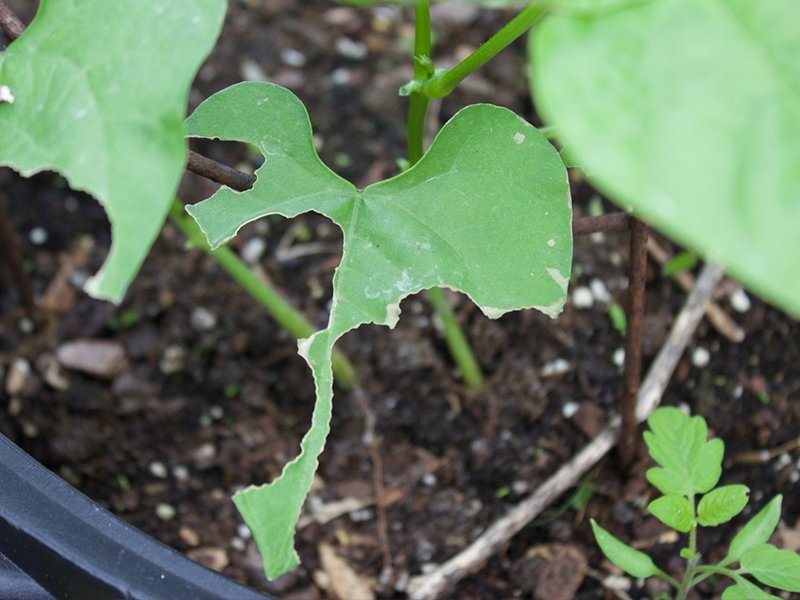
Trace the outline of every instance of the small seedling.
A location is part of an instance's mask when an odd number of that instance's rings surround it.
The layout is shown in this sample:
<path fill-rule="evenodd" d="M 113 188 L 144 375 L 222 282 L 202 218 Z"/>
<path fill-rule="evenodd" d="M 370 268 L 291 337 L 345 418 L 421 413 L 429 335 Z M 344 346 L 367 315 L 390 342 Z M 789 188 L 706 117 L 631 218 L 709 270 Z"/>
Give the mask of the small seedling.
<path fill-rule="evenodd" d="M 707 439 L 707 424 L 701 416 L 690 417 L 676 408 L 666 407 L 655 411 L 648 420 L 649 430 L 643 434 L 651 456 L 659 466 L 649 469 L 645 477 L 663 494 L 648 505 L 648 511 L 667 526 L 681 533 L 688 534 L 688 545 L 679 552 L 688 565 L 680 582 L 659 568 L 648 555 L 623 543 L 592 520 L 592 525 L 597 542 L 604 554 L 616 565 L 632 576 L 639 578 L 655 576 L 666 581 L 676 589 L 675 600 L 685 600 L 690 589 L 711 576 L 720 575 L 732 579 L 734 584 L 723 591 L 722 600 L 779 600 L 777 596 L 767 593 L 745 576 L 751 577 L 763 585 L 782 590 L 800 593 L 800 555 L 789 550 L 781 550 L 768 542 L 780 519 L 782 496 L 778 494 L 748 522 L 734 537 L 724 558 L 716 564 L 704 564 L 697 543 L 698 529 L 718 526 L 738 516 L 748 503 L 749 489 L 740 483 L 716 487 L 721 477 L 724 443 L 718 438 Z"/>

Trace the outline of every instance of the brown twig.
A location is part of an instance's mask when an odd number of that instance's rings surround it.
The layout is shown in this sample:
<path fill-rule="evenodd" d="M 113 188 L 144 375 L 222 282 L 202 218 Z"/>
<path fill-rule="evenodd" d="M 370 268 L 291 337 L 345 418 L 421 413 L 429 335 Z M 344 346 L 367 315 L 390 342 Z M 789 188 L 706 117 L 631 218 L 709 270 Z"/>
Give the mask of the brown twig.
<path fill-rule="evenodd" d="M 745 331 L 715 302 L 710 302 L 707 311 L 707 316 L 712 326 L 725 338 L 735 343 L 741 343 L 746 337 Z M 664 265 L 672 258 L 670 252 L 661 246 L 654 238 L 650 237 L 647 243 L 648 252 L 659 264 Z M 682 271 L 671 276 L 685 291 L 691 290 L 695 282 L 694 278 L 690 272 Z"/>
<path fill-rule="evenodd" d="M 369 449 L 372 466 L 372 474 L 376 512 L 376 519 L 378 538 L 382 556 L 383 566 L 383 571 L 388 572 L 392 567 L 392 559 L 388 531 L 388 521 L 386 513 L 383 461 L 380 452 L 381 441 L 376 432 L 376 417 L 362 388 L 357 386 L 353 389 L 353 394 L 364 416 L 365 422 L 363 440 Z"/>
<path fill-rule="evenodd" d="M 187 170 L 238 191 L 244 191 L 252 188 L 256 180 L 256 177 L 238 170 L 230 166 L 204 156 L 194 151 L 189 151 L 188 157 Z"/>
<path fill-rule="evenodd" d="M 493 524 L 468 547 L 430 573 L 412 578 L 408 590 L 410 600 L 434 600 L 441 597 L 459 581 L 468 575 L 475 572 L 516 534 L 555 500 L 576 483 L 584 473 L 594 465 L 615 445 L 620 427 L 620 420 L 616 418 L 605 429 L 534 492 Z M 722 271 L 714 265 L 706 265 L 694 288 L 677 318 L 667 340 L 653 363 L 639 391 L 637 409 L 637 419 L 642 422 L 657 407 L 680 357 L 702 317 L 715 288 L 722 276 Z"/>
<path fill-rule="evenodd" d="M 622 401 L 622 431 L 620 443 L 620 455 L 623 468 L 630 467 L 635 457 L 637 425 L 635 413 L 636 409 L 636 400 L 641 378 L 643 320 L 645 308 L 645 290 L 646 284 L 648 227 L 637 219 L 631 218 L 630 223 L 630 253 L 628 299 L 627 326 L 625 341 L 625 358 Z"/>
<path fill-rule="evenodd" d="M 13 41 L 21 35 L 25 27 L 25 25 L 7 5 L 3 0 L 0 0 L 0 28 L 9 39 Z"/>
<path fill-rule="evenodd" d="M 620 212 L 593 217 L 580 217 L 573 220 L 573 235 L 587 235 L 600 232 L 623 232 L 628 230 L 631 217 L 626 213 Z"/>
<path fill-rule="evenodd" d="M 741 465 L 764 464 L 783 454 L 791 452 L 800 448 L 800 436 L 776 447 L 771 449 L 749 451 L 737 454 L 730 458 L 726 463 L 726 467 L 737 465 Z"/>

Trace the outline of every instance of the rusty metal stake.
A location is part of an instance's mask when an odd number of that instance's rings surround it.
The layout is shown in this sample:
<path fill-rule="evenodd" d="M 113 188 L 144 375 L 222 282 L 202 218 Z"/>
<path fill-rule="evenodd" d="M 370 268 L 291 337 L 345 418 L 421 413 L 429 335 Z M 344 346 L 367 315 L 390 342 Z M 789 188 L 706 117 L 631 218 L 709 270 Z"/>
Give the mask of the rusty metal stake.
<path fill-rule="evenodd" d="M 645 303 L 645 294 L 647 263 L 648 256 L 647 252 L 648 226 L 637 219 L 630 217 L 630 255 L 627 324 L 625 344 L 625 356 L 622 407 L 622 430 L 620 440 L 620 458 L 624 468 L 631 466 L 635 458 L 637 425 L 636 414 L 636 405 L 641 377 L 643 322 Z"/>
<path fill-rule="evenodd" d="M 4 1 L 0 0 L 0 27 L 7 37 L 12 41 L 20 36 L 25 27 L 21 20 L 14 14 Z"/>

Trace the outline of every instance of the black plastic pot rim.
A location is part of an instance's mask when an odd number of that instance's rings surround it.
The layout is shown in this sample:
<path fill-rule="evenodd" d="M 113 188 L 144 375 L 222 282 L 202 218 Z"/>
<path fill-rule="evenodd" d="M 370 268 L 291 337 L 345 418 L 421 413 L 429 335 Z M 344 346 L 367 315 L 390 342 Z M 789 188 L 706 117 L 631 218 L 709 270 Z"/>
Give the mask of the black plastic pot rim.
<path fill-rule="evenodd" d="M 4 555 L 31 579 L 58 600 L 107 600 L 274 600 L 239 584 L 192 561 L 116 517 L 45 468 L 6 438 L 0 434 L 0 554 Z M 34 596 L 35 586 L 27 587 L 14 570 L 0 568 L 0 598 L 5 598 L 3 578 L 9 593 L 12 586 L 23 586 L 37 600 L 48 596 Z"/>

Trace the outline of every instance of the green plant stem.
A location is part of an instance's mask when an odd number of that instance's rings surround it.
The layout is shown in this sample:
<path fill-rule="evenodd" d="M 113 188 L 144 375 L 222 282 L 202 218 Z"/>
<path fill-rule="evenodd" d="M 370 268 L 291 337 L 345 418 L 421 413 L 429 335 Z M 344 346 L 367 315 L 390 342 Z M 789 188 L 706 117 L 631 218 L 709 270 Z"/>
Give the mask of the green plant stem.
<path fill-rule="evenodd" d="M 442 98 L 447 96 L 456 88 L 458 84 L 527 32 L 547 11 L 549 7 L 546 2 L 538 1 L 529 5 L 518 14 L 487 41 L 461 62 L 449 69 L 445 70 L 424 82 L 422 86 L 422 93 L 431 98 Z"/>
<path fill-rule="evenodd" d="M 710 577 L 716 574 L 728 577 L 732 579 L 737 580 L 741 578 L 740 574 L 733 570 L 717 565 L 705 565 L 695 567 L 695 573 L 701 575 L 692 582 L 693 586 Z"/>
<path fill-rule="evenodd" d="M 175 198 L 170 210 L 170 218 L 191 243 L 211 257 L 255 300 L 269 313 L 271 317 L 297 339 L 308 337 L 313 334 L 315 330 L 311 323 L 264 281 L 260 278 L 228 247 L 221 247 L 215 250 L 210 248 L 203 233 L 193 219 L 185 213 L 183 203 Z M 355 370 L 346 357 L 335 350 L 332 359 L 332 367 L 337 383 L 347 388 L 352 387 L 358 382 Z"/>
<path fill-rule="evenodd" d="M 689 591 L 694 584 L 695 575 L 697 571 L 699 559 L 697 555 L 697 525 L 693 524 L 689 534 L 689 548 L 690 552 L 693 557 L 688 562 L 687 569 L 677 591 L 676 600 L 686 600 Z M 692 505 L 692 514 L 696 514 L 695 501 L 693 495 L 689 498 Z"/>
<path fill-rule="evenodd" d="M 459 369 L 466 384 L 473 389 L 479 389 L 483 383 L 483 376 L 469 344 L 459 324 L 455 314 L 442 289 L 434 288 L 427 292 L 428 299 L 442 322 L 445 338 L 452 357 Z M 430 65 L 431 43 L 430 0 L 418 0 L 415 6 L 415 15 L 414 76 L 419 80 L 429 75 L 430 69 L 425 65 Z M 430 98 L 415 91 L 411 95 L 407 126 L 408 154 L 409 164 L 413 165 L 421 159 L 424 153 L 424 135 Z"/>

